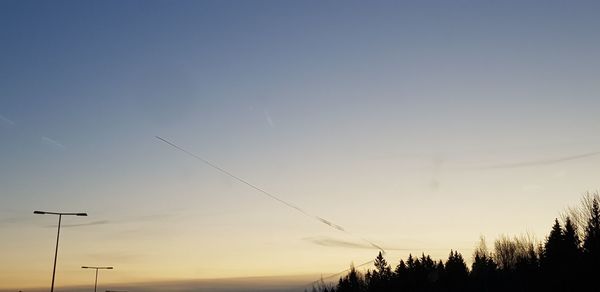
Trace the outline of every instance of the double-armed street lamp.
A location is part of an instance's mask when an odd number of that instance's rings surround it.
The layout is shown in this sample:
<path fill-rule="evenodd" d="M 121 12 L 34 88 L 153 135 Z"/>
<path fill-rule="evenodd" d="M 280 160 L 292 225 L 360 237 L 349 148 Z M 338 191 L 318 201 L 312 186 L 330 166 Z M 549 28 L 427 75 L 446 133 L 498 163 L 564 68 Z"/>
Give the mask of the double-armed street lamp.
<path fill-rule="evenodd" d="M 95 281 L 94 292 L 96 292 L 98 279 L 98 270 L 101 269 L 112 269 L 114 268 L 110 266 L 104 267 L 97 267 L 87 266 L 83 266 L 80 268 L 87 269 L 95 269 Z"/>
<path fill-rule="evenodd" d="M 58 225 L 57 237 L 56 244 L 54 260 L 52 277 L 52 281 L 51 288 L 50 292 L 53 292 L 54 289 L 55 277 L 56 266 L 58 249 L 59 239 L 60 234 L 61 220 L 63 215 L 68 216 L 87 216 L 87 213 L 76 213 L 58 212 L 36 211 L 32 212 L 35 214 L 46 215 L 57 215 L 59 216 Z"/>

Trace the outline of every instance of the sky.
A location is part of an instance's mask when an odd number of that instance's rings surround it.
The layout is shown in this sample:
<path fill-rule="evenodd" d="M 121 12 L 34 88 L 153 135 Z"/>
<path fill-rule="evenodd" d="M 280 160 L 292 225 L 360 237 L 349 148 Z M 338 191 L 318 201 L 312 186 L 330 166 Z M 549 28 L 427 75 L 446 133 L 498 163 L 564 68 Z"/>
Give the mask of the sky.
<path fill-rule="evenodd" d="M 563 209 L 576 204 L 584 192 L 599 190 L 600 135 L 600 22 L 598 1 L 0 1 L 0 268 L 0 290 L 46 288 L 51 280 L 57 217 L 32 214 L 36 210 L 89 213 L 88 217 L 63 217 L 56 280 L 57 287 L 92 285 L 93 271 L 80 269 L 84 265 L 111 265 L 116 269 L 100 272 L 100 287 L 108 288 L 143 283 L 194 283 L 201 280 L 261 277 L 313 279 L 317 275 L 329 275 L 374 258 L 378 252 L 367 241 L 387 249 L 386 259 L 395 266 L 401 257 L 424 252 L 443 260 L 453 248 L 468 257 L 482 235 L 491 243 L 501 234 L 515 235 L 529 233 L 541 241 Z M 280 199 L 309 213 L 310 217 L 161 141 L 158 135 Z M 345 233 L 314 219 L 316 215 L 344 228 Z"/>

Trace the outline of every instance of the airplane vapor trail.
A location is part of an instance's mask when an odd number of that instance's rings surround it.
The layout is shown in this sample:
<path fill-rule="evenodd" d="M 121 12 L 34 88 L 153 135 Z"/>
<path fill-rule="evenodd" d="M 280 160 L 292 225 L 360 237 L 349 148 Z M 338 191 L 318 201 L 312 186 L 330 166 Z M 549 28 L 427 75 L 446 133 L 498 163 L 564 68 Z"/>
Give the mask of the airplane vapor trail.
<path fill-rule="evenodd" d="M 307 237 L 302 239 L 315 244 L 330 247 L 339 247 L 361 249 L 370 249 L 373 247 L 369 244 L 367 244 L 356 242 L 352 242 L 324 236 L 317 236 L 313 237 Z M 406 251 L 417 250 L 417 248 L 405 248 L 389 247 L 389 246 L 384 249 L 390 252 L 390 250 L 399 251 Z"/>
<path fill-rule="evenodd" d="M 184 153 L 196 159 L 213 168 L 245 185 L 282 204 L 297 211 L 306 216 L 314 219 L 332 228 L 346 233 L 363 241 L 368 243 L 372 247 L 380 251 L 385 254 L 385 250 L 381 247 L 369 240 L 355 235 L 351 233 L 341 226 L 333 223 L 319 216 L 314 215 L 295 205 L 282 199 L 275 195 L 243 179 L 207 160 L 179 146 L 178 145 L 159 136 L 154 136 L 159 140 Z"/>
<path fill-rule="evenodd" d="M 350 271 L 352 268 L 352 267 L 342 271 L 332 274 L 326 277 L 322 277 L 318 280 L 312 282 L 302 287 L 308 287 L 313 286 L 324 280 L 339 276 Z M 358 268 L 371 264 L 375 262 L 375 260 L 371 260 L 367 262 L 365 262 L 356 266 L 354 266 L 354 268 Z"/>
<path fill-rule="evenodd" d="M 597 152 L 593 152 L 576 155 L 569 156 L 551 159 L 531 161 L 512 163 L 492 165 L 484 166 L 479 169 L 497 169 L 512 168 L 527 167 L 541 165 L 546 165 L 558 163 L 566 161 L 574 160 L 594 156 L 599 155 L 600 151 L 595 151 Z"/>

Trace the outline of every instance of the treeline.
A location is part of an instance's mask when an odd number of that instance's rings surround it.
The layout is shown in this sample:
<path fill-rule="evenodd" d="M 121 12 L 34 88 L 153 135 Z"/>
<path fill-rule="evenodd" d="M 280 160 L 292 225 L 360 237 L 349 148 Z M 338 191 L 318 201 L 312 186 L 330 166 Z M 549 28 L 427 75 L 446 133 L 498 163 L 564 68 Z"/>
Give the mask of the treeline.
<path fill-rule="evenodd" d="M 568 209 L 560 220 L 556 218 L 549 234 L 543 242 L 538 243 L 529 236 L 511 237 L 503 236 L 494 242 L 493 251 L 488 251 L 483 237 L 473 253 L 472 264 L 469 269 L 462 255 L 455 251 L 451 251 L 447 259 L 435 261 L 428 255 L 410 256 L 395 265 L 389 265 L 380 251 L 374 262 L 374 269 L 361 273 L 352 266 L 348 274 L 340 278 L 336 285 L 323 282 L 312 288 L 313 292 L 367 292 L 390 291 L 600 291 L 600 196 L 596 193 L 586 195 L 579 207 Z"/>

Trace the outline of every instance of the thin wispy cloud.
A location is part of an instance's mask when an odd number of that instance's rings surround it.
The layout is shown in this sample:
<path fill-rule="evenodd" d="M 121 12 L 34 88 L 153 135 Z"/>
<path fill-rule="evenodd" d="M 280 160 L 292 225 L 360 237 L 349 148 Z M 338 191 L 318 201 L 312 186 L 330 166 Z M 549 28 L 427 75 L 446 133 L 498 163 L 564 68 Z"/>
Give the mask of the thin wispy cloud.
<path fill-rule="evenodd" d="M 522 190 L 528 192 L 532 192 L 536 193 L 541 191 L 542 189 L 543 191 L 543 186 L 536 184 L 527 184 L 529 185 L 524 185 L 522 188 Z"/>
<path fill-rule="evenodd" d="M 78 227 L 99 225 L 118 224 L 134 223 L 141 222 L 160 221 L 170 217 L 175 216 L 171 214 L 151 214 L 149 215 L 145 215 L 126 218 L 119 219 L 115 220 L 99 220 L 81 223 L 71 224 L 62 224 L 61 227 L 69 228 L 72 227 Z M 47 228 L 56 228 L 57 226 L 55 223 L 54 225 L 50 225 L 44 226 Z"/>
<path fill-rule="evenodd" d="M 317 237 L 311 237 L 303 238 L 303 240 L 310 242 L 317 245 L 329 247 L 340 247 L 345 248 L 364 249 L 368 249 L 372 250 L 374 245 L 364 243 L 342 240 L 324 236 L 319 236 Z M 393 248 L 385 247 L 380 250 L 410 250 L 412 249 L 397 248 Z"/>
<path fill-rule="evenodd" d="M 140 222 L 153 221 L 166 219 L 171 218 L 177 216 L 174 214 L 150 214 L 148 215 L 144 215 L 133 217 L 123 219 L 122 222 Z"/>
<path fill-rule="evenodd" d="M 273 128 L 275 127 L 274 122 L 273 124 L 273 120 L 268 110 L 266 109 L 264 109 L 264 112 L 265 118 L 268 124 Z"/>
<path fill-rule="evenodd" d="M 62 229 L 63 228 L 80 227 L 85 226 L 102 225 L 109 224 L 113 222 L 106 220 L 98 220 L 100 221 L 95 221 L 83 223 L 75 224 L 61 224 Z M 56 225 L 47 225 L 46 228 L 55 228 L 58 226 Z"/>
<path fill-rule="evenodd" d="M 0 218 L 0 224 L 15 224 L 29 222 L 33 221 L 32 216 L 10 216 L 12 217 L 8 217 Z"/>
<path fill-rule="evenodd" d="M 317 216 L 315 216 L 318 220 L 325 224 L 329 225 L 329 226 L 341 231 L 346 231 L 343 227 L 333 223 L 321 217 Z"/>
<path fill-rule="evenodd" d="M 42 136 L 41 139 L 41 143 L 44 145 L 49 146 L 53 148 L 61 150 L 65 150 L 66 149 L 65 145 L 64 145 L 56 140 L 53 139 L 46 136 Z"/>
<path fill-rule="evenodd" d="M 559 171 L 555 173 L 554 173 L 553 177 L 556 178 L 563 178 L 567 176 L 567 172 L 564 170 L 560 170 L 562 171 Z"/>
<path fill-rule="evenodd" d="M 337 277 L 350 271 L 351 269 L 352 268 L 348 268 L 341 271 L 327 276 L 323 276 L 318 280 L 311 282 L 304 286 L 302 287 L 313 287 L 322 281 L 336 277 Z M 371 264 L 374 263 L 374 259 L 357 265 L 354 265 L 354 268 L 358 268 L 366 266 Z"/>
<path fill-rule="evenodd" d="M 600 151 L 595 151 L 597 152 L 592 152 L 575 155 L 548 159 L 527 161 L 521 162 L 501 164 L 497 164 L 484 166 L 478 169 L 501 169 L 516 168 L 537 166 L 554 164 L 591 157 L 599 155 Z"/>
<path fill-rule="evenodd" d="M 15 125 L 15 122 L 0 114 L 0 123 L 10 127 Z"/>
<path fill-rule="evenodd" d="M 441 172 L 442 165 L 444 162 L 444 158 L 441 156 L 437 156 L 433 158 L 432 175 L 429 185 L 430 189 L 435 192 L 439 190 L 441 186 L 440 172 Z"/>
<path fill-rule="evenodd" d="M 327 237 L 311 237 L 303 239 L 317 245 L 329 247 L 355 248 L 356 249 L 372 249 L 371 245 L 360 243 L 347 241 L 335 239 Z"/>
<path fill-rule="evenodd" d="M 91 253 L 86 255 L 90 260 L 108 262 L 130 262 L 137 261 L 144 256 L 141 254 L 133 253 L 125 251 L 118 252 L 101 252 Z"/>
<path fill-rule="evenodd" d="M 369 244 L 360 242 L 343 240 L 335 238 L 324 236 L 317 236 L 313 237 L 307 237 L 302 239 L 317 245 L 329 247 L 351 248 L 356 249 L 373 249 L 373 246 Z M 446 250 L 446 248 L 433 248 L 421 247 L 417 248 L 413 247 L 406 248 L 394 247 L 389 247 L 381 247 L 381 251 L 404 251 L 427 250 Z M 470 247 L 464 247 L 464 249 L 468 249 Z"/>
<path fill-rule="evenodd" d="M 302 291 L 307 281 L 315 277 L 315 275 L 297 275 L 293 276 L 250 277 L 191 280 L 150 281 L 144 282 L 137 282 L 115 283 L 111 284 L 112 289 L 134 292 L 157 292 L 161 291 L 200 292 L 267 292 L 285 292 Z M 62 286 L 60 290 L 66 292 L 77 292 L 89 289 L 89 284 L 82 286 Z M 37 292 L 43 292 L 48 291 L 48 287 L 40 287 L 38 288 L 30 288 L 26 291 Z M 15 291 L 18 289 L 0 289 L 0 292 L 10 292 Z"/>

